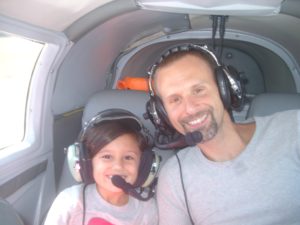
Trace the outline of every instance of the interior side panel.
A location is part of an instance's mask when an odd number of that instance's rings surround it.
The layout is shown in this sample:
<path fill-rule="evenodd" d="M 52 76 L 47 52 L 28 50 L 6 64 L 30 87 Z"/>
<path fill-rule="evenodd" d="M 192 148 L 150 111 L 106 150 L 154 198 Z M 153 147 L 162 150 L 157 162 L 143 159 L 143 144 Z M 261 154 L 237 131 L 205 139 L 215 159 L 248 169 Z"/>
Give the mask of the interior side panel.
<path fill-rule="evenodd" d="M 53 199 L 57 195 L 54 191 L 54 181 L 53 166 L 52 159 L 50 159 L 33 166 L 21 174 L 20 177 L 13 178 L 12 182 L 16 184 L 22 182 L 23 184 L 21 187 L 14 191 L 11 195 L 7 196 L 6 200 L 13 206 L 22 219 L 26 225 L 39 225 L 43 219 L 51 204 Z M 15 189 L 14 185 L 11 185 L 11 189 Z M 31 181 L 27 179 L 32 178 Z"/>
<path fill-rule="evenodd" d="M 55 173 L 56 187 L 58 192 L 70 185 L 69 182 L 70 177 L 65 178 L 61 176 L 66 172 L 61 170 L 69 168 L 63 168 L 66 158 L 65 150 L 63 150 L 76 141 L 81 128 L 82 110 L 78 110 L 74 111 L 56 117 L 54 124 L 54 134 L 53 132 L 54 140 L 54 150 L 53 157 L 55 165 Z"/>

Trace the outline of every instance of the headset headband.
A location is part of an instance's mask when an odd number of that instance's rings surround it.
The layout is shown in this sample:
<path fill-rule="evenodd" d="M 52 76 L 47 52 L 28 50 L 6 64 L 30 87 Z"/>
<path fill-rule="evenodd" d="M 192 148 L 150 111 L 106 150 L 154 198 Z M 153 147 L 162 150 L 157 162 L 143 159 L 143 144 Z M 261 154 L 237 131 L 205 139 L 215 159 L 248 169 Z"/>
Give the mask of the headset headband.
<path fill-rule="evenodd" d="M 213 60 L 216 64 L 217 68 L 221 66 L 221 64 L 213 52 L 209 50 L 207 45 L 197 45 L 190 43 L 184 43 L 186 44 L 176 45 L 175 45 L 171 47 L 162 54 L 159 58 L 150 68 L 148 72 L 149 78 L 148 83 L 150 96 L 154 97 L 153 96 L 155 95 L 153 86 L 152 84 L 154 79 L 153 78 L 157 68 L 164 60 L 166 58 L 170 55 L 177 52 L 188 52 L 194 50 L 203 52 L 208 54 Z"/>
<path fill-rule="evenodd" d="M 134 130 L 141 131 L 145 129 L 143 125 L 139 119 L 132 113 L 126 110 L 122 109 L 108 109 L 99 113 L 93 117 L 92 118 L 92 119 L 85 123 L 84 127 L 81 132 L 78 139 L 81 143 L 82 142 L 87 130 L 92 127 L 102 122 L 107 121 L 121 121 L 134 129 Z"/>
<path fill-rule="evenodd" d="M 238 111 L 242 109 L 244 104 L 244 86 L 238 72 L 231 66 L 226 66 L 221 64 L 217 57 L 212 51 L 208 49 L 207 45 L 198 45 L 190 43 L 186 43 L 173 46 L 164 52 L 150 68 L 148 72 L 149 77 L 148 81 L 150 98 L 146 104 L 146 112 L 144 116 L 146 119 L 150 119 L 151 121 L 157 129 L 154 139 L 157 147 L 166 149 L 171 148 L 180 148 L 184 147 L 185 143 L 181 141 L 182 137 L 174 128 L 168 117 L 166 110 L 160 97 L 156 95 L 154 88 L 154 76 L 158 68 L 170 55 L 181 52 L 199 52 L 211 66 L 214 66 L 213 71 L 220 96 L 221 99 L 225 108 L 231 114 L 233 109 Z"/>

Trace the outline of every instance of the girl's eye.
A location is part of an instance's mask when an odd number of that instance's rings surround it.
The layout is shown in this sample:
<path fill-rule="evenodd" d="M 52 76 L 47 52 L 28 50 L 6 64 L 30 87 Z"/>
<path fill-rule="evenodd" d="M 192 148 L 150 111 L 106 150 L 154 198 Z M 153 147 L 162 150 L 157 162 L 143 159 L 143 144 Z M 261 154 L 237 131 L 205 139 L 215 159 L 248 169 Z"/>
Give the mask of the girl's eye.
<path fill-rule="evenodd" d="M 110 155 L 102 155 L 101 158 L 106 159 L 111 159 L 113 157 Z"/>
<path fill-rule="evenodd" d="M 135 157 L 129 155 L 124 157 L 126 161 L 127 160 L 135 160 Z"/>

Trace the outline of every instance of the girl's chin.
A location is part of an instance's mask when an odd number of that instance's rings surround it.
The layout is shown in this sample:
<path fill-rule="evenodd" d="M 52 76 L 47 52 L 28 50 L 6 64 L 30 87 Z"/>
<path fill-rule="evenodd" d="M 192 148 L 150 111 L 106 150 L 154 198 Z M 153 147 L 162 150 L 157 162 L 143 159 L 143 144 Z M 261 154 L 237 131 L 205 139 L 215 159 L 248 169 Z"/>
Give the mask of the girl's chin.
<path fill-rule="evenodd" d="M 110 190 L 112 192 L 116 193 L 120 193 L 124 192 L 121 188 L 114 186 L 116 185 L 111 184 L 109 188 L 108 186 L 108 190 Z"/>
<path fill-rule="evenodd" d="M 99 191 L 102 196 L 103 198 L 104 196 L 102 195 L 117 196 L 127 195 L 123 190 L 119 188 L 114 186 L 114 187 L 101 188 L 97 190 Z"/>

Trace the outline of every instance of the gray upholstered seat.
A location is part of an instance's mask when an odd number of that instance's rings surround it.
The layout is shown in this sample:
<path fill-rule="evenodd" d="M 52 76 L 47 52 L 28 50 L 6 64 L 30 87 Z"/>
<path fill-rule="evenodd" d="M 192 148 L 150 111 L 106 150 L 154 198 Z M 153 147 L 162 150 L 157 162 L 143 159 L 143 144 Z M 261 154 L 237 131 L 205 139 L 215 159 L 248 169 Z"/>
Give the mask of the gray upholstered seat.
<path fill-rule="evenodd" d="M 140 118 L 144 125 L 150 132 L 153 136 L 155 130 L 154 126 L 150 120 L 145 120 L 143 115 L 146 111 L 146 102 L 148 101 L 149 97 L 148 93 L 143 91 L 123 90 L 104 90 L 92 96 L 86 105 L 83 114 L 82 122 L 83 124 L 91 119 L 95 115 L 99 112 L 108 108 L 119 108 L 129 110 Z M 166 150 L 154 149 L 162 158 L 162 165 L 168 157 L 174 154 L 174 150 Z"/>
<path fill-rule="evenodd" d="M 143 114 L 146 110 L 145 106 L 148 99 L 148 93 L 142 91 L 124 90 L 104 90 L 97 93 L 93 96 L 90 99 L 87 103 L 84 110 L 83 115 L 82 121 L 83 125 L 99 112 L 109 108 L 119 108 L 124 109 L 130 111 L 139 117 L 142 121 L 145 126 L 153 133 L 154 131 L 154 127 L 150 121 L 143 118 Z"/>
<path fill-rule="evenodd" d="M 16 211 L 6 200 L 2 199 L 0 199 L 0 218 L 1 224 L 6 225 L 24 225 L 23 221 L 22 220 Z"/>
<path fill-rule="evenodd" d="M 251 103 L 247 114 L 247 118 L 251 118 L 254 116 L 264 116 L 272 114 L 276 112 L 277 112 L 294 109 L 300 109 L 300 94 L 277 93 L 276 93 L 265 93 L 258 95 L 253 99 Z"/>
<path fill-rule="evenodd" d="M 143 115 L 146 111 L 146 103 L 149 98 L 148 93 L 142 91 L 124 90 L 114 90 L 103 90 L 97 93 L 93 96 L 89 100 L 86 105 L 83 112 L 82 122 L 82 126 L 84 126 L 84 123 L 87 122 L 99 112 L 109 108 L 119 108 L 131 111 L 140 118 L 144 125 L 150 132 L 153 136 L 155 130 L 154 126 L 150 120 L 144 120 Z M 59 184 L 59 191 L 71 185 L 76 183 L 71 174 L 68 168 L 68 162 L 69 161 L 65 160 L 61 177 Z M 154 150 L 157 154 L 161 156 L 162 160 L 161 165 L 171 156 L 174 154 L 174 150 L 161 150 L 155 148 Z"/>

